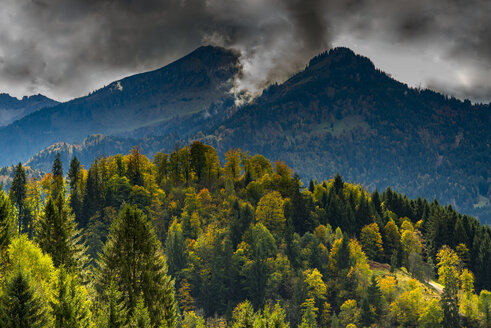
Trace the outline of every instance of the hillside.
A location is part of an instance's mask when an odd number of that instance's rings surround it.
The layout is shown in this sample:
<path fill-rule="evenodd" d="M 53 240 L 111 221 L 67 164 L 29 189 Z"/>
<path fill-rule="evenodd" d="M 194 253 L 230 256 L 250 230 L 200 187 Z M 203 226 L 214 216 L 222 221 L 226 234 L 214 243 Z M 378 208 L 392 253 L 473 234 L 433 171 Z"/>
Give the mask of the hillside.
<path fill-rule="evenodd" d="M 0 277 L 9 277 L 5 283 L 0 279 L 2 295 L 13 295 L 12 276 L 33 275 L 24 285 L 33 286 L 31 296 L 43 310 L 38 316 L 59 318 L 60 303 L 67 313 L 83 313 L 73 321 L 106 328 L 112 320 L 124 323 L 139 320 L 149 327 L 213 327 L 409 327 L 489 327 L 491 308 L 491 228 L 436 201 L 412 199 L 388 189 L 382 193 L 370 192 L 358 185 L 347 183 L 338 175 L 305 188 L 291 169 L 281 162 L 272 163 L 261 155 L 250 156 L 237 150 L 229 150 L 222 165 L 215 149 L 198 141 L 167 153 L 157 152 L 152 161 L 136 150 L 97 160 L 85 169 L 74 159 L 67 169 L 55 158 L 52 171 L 41 179 L 29 179 L 25 186 L 29 195 L 21 205 L 11 202 L 15 196 L 0 189 L 0 249 L 8 260 L 0 268 Z M 14 207 L 23 209 L 19 221 Z M 26 234 L 9 234 L 15 228 Z"/>
<path fill-rule="evenodd" d="M 491 222 L 491 150 L 491 105 L 473 105 L 468 101 L 461 101 L 427 90 L 412 89 L 376 69 L 370 59 L 356 55 L 350 49 L 338 48 L 322 54 L 311 60 L 305 70 L 297 74 L 281 85 L 273 85 L 264 91 L 253 103 L 246 106 L 212 131 L 203 140 L 218 147 L 220 154 L 230 148 L 240 148 L 251 153 L 262 153 L 271 158 L 286 161 L 304 180 L 315 179 L 321 180 L 338 172 L 348 180 L 360 183 L 372 191 L 376 188 L 381 190 L 389 186 L 412 197 L 422 196 L 431 199 L 436 198 L 444 204 L 449 204 L 466 213 L 478 216 L 484 221 Z"/>
<path fill-rule="evenodd" d="M 58 153 L 60 156 L 63 166 L 68 167 L 68 166 L 73 157 L 77 157 L 81 164 L 88 168 L 96 158 L 113 156 L 119 153 L 126 153 L 130 152 L 132 148 L 137 147 L 144 154 L 151 157 L 157 152 L 164 149 L 169 150 L 174 149 L 177 139 L 175 135 L 171 134 L 166 136 L 149 137 L 138 139 L 99 135 L 92 135 L 84 139 L 83 143 L 77 144 L 71 144 L 63 142 L 53 144 L 39 152 L 29 159 L 24 165 L 35 168 L 47 173 L 51 170 L 53 161 Z"/>
<path fill-rule="evenodd" d="M 0 94 L 0 126 L 5 126 L 30 114 L 36 111 L 46 107 L 51 107 L 59 103 L 54 100 L 48 98 L 40 94 L 31 96 L 25 96 L 21 99 L 16 98 L 4 93 Z"/>
<path fill-rule="evenodd" d="M 189 117 L 204 111 L 203 120 L 207 120 L 212 114 L 219 115 L 224 109 L 224 105 L 232 102 L 229 92 L 232 86 L 232 80 L 238 70 L 238 56 L 232 51 L 216 47 L 200 47 L 190 54 L 158 70 L 131 76 L 115 82 L 84 97 L 33 113 L 5 127 L 0 129 L 0 147 L 4 150 L 0 156 L 0 165 L 9 165 L 15 162 L 24 161 L 40 150 L 57 142 L 65 142 L 69 143 L 80 142 L 88 135 L 99 133 L 111 135 L 124 135 L 134 130 L 162 124 L 170 120 L 186 122 Z"/>

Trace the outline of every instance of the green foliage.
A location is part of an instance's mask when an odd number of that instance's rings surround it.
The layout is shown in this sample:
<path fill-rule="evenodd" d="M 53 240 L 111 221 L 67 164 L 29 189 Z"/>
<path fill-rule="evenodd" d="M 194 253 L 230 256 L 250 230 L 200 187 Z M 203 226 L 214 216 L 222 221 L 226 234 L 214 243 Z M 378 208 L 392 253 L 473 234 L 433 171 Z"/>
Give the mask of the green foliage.
<path fill-rule="evenodd" d="M 360 241 L 362 245 L 364 251 L 369 258 L 374 260 L 383 258 L 382 236 L 380 234 L 378 225 L 376 223 L 372 223 L 372 224 L 364 226 L 361 231 L 360 237 Z"/>
<path fill-rule="evenodd" d="M 67 272 L 63 266 L 58 271 L 54 280 L 54 284 L 52 288 L 54 292 L 50 304 L 52 310 L 52 314 L 54 318 L 54 325 L 58 328 L 86 328 L 93 327 L 92 321 L 92 316 L 90 308 L 91 304 L 88 300 L 88 295 L 86 289 L 78 283 L 76 276 Z"/>
<path fill-rule="evenodd" d="M 51 256 L 56 267 L 64 266 L 69 270 L 73 270 L 82 274 L 87 264 L 86 248 L 81 240 L 82 236 L 80 231 L 77 229 L 74 217 L 68 204 L 62 192 L 56 199 L 48 198 L 44 211 L 39 220 L 36 227 L 36 241 L 44 252 L 48 253 Z"/>
<path fill-rule="evenodd" d="M 49 317 L 39 298 L 35 293 L 35 289 L 31 284 L 29 276 L 21 270 L 16 270 L 8 280 L 2 291 L 0 298 L 0 322 L 2 327 L 9 328 L 25 327 L 26 328 L 44 328 L 49 322 Z"/>
<path fill-rule="evenodd" d="M 86 172 L 74 159 L 69 170 L 70 194 L 65 200 L 61 191 L 56 199 L 51 198 L 54 178 L 51 173 L 39 181 L 29 180 L 26 207 L 36 221 L 35 243 L 26 235 L 14 237 L 15 210 L 4 192 L 0 192 L 0 235 L 2 258 L 0 285 L 19 268 L 30 275 L 41 305 L 59 326 L 87 326 L 123 328 L 129 325 L 163 327 L 244 326 L 258 328 L 282 327 L 411 326 L 438 327 L 456 323 L 471 327 L 489 323 L 489 301 L 483 287 L 489 284 L 488 266 L 491 230 L 478 224 L 477 220 L 458 214 L 452 209 L 422 199 L 411 200 L 388 189 L 381 195 L 376 192 L 369 194 L 359 186 L 344 182 L 340 176 L 328 181 L 314 182 L 312 190 L 306 190 L 297 176 L 283 163 L 277 162 L 274 167 L 261 155 L 250 156 L 239 151 L 232 151 L 227 173 L 220 165 L 216 152 L 212 147 L 196 142 L 187 147 L 177 148 L 169 155 L 161 153 L 151 162 L 135 149 L 131 154 L 98 159 Z M 430 281 L 433 268 L 435 258 L 444 293 L 433 283 L 423 285 L 407 276 L 407 272 L 422 281 Z M 78 192 L 80 196 L 80 222 L 85 230 L 77 230 L 72 209 Z M 86 254 L 93 267 L 85 267 Z"/>
<path fill-rule="evenodd" d="M 422 314 L 418 320 L 419 327 L 426 328 L 441 328 L 442 326 L 443 315 L 444 315 L 442 310 L 437 299 L 431 299 L 427 304 L 423 310 Z"/>
<path fill-rule="evenodd" d="M 437 262 L 439 280 L 444 287 L 441 299 L 441 306 L 443 310 L 443 326 L 451 328 L 460 326 L 459 322 L 460 320 L 458 305 L 458 289 L 459 267 L 460 261 L 456 253 L 446 245 L 438 252 L 437 256 L 438 264 Z"/>
<path fill-rule="evenodd" d="M 13 236 L 15 228 L 15 220 L 13 208 L 10 199 L 6 195 L 4 190 L 0 190 L 0 271 L 1 273 L 4 265 L 5 265 L 6 255 L 7 248 Z"/>
<path fill-rule="evenodd" d="M 108 288 L 104 291 L 102 297 L 103 301 L 102 304 L 102 308 L 98 308 L 97 318 L 97 322 L 96 326 L 104 328 L 121 328 L 125 327 L 128 318 L 127 311 L 122 300 L 122 293 L 118 289 L 114 281 L 111 281 Z"/>
<path fill-rule="evenodd" d="M 53 176 L 52 189 L 51 196 L 54 200 L 55 199 L 57 198 L 59 194 L 63 194 L 64 197 L 64 188 L 63 169 L 61 160 L 60 155 L 61 154 L 57 153 L 52 167 L 52 178 Z"/>
<path fill-rule="evenodd" d="M 31 222 L 23 222 L 27 218 L 25 214 L 24 205 L 26 199 L 27 187 L 27 183 L 26 172 L 21 163 L 19 162 L 14 171 L 14 177 L 11 184 L 10 189 L 9 195 L 13 203 L 16 207 L 18 211 L 19 215 L 18 221 L 19 229 L 19 234 L 24 228 L 24 231 L 29 231 L 30 226 Z"/>
<path fill-rule="evenodd" d="M 135 308 L 131 317 L 129 321 L 128 328 L 152 328 L 153 326 L 152 327 L 150 316 L 147 308 L 145 307 L 144 302 L 142 297 L 139 297 Z M 163 327 L 168 327 L 164 325 L 163 325 Z"/>
<path fill-rule="evenodd" d="M 168 327 L 172 327 L 176 324 L 177 306 L 174 294 L 174 282 L 167 274 L 167 266 L 160 249 L 160 243 L 157 239 L 153 227 L 141 210 L 134 206 L 126 205 L 113 223 L 98 264 L 96 283 L 97 290 L 102 293 L 104 289 L 108 288 L 113 280 L 123 294 L 124 303 L 130 314 L 134 313 L 138 299 L 141 294 L 150 314 L 152 325 L 164 324 Z"/>
<path fill-rule="evenodd" d="M 232 319 L 233 319 L 232 328 L 254 328 L 254 311 L 252 306 L 249 301 L 244 301 L 246 302 L 241 303 L 234 309 Z"/>
<path fill-rule="evenodd" d="M 189 312 L 184 312 L 184 314 L 181 326 L 183 328 L 205 328 L 205 323 L 203 318 L 195 313 L 196 312 L 193 311 Z"/>
<path fill-rule="evenodd" d="M 272 232 L 278 233 L 284 230 L 285 218 L 283 208 L 283 200 L 280 193 L 275 191 L 267 194 L 262 197 L 259 201 L 256 211 L 256 222 L 263 224 L 267 228 Z"/>

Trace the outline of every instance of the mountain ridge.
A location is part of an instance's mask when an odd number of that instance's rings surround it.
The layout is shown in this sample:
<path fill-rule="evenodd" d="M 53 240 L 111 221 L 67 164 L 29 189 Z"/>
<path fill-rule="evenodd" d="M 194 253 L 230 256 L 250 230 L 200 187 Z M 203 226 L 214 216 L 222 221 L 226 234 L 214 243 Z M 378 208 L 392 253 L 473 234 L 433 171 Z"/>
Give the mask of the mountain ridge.
<path fill-rule="evenodd" d="M 207 46 L 198 48 L 188 55 L 168 65 L 153 71 L 137 74 L 114 82 L 90 94 L 53 107 L 33 113 L 10 125 L 0 129 L 0 144 L 6 151 L 0 158 L 0 165 L 8 165 L 20 160 L 24 161 L 45 147 L 57 142 L 80 142 L 88 135 L 96 133 L 111 134 L 120 134 L 155 123 L 161 123 L 178 116 L 185 116 L 209 109 L 212 104 L 226 101 L 232 98 L 230 91 L 233 79 L 238 70 L 238 53 L 223 48 Z"/>
<path fill-rule="evenodd" d="M 6 93 L 0 93 L 0 126 L 5 126 L 30 114 L 43 108 L 50 107 L 57 105 L 59 102 L 40 94 L 22 97 L 21 99 L 13 97 Z"/>

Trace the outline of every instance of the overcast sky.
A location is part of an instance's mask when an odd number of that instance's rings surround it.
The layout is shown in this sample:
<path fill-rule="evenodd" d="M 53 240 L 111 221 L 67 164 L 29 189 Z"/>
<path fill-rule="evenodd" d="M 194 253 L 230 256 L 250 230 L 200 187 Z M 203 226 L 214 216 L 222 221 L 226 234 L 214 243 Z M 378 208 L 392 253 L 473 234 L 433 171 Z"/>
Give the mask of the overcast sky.
<path fill-rule="evenodd" d="M 18 97 L 40 93 L 59 100 L 65 100 L 84 95 L 127 75 L 161 67 L 186 54 L 201 45 L 212 44 L 241 50 L 244 75 L 237 83 L 238 88 L 253 93 L 272 81 L 280 82 L 296 71 L 303 68 L 311 57 L 333 46 L 348 46 L 356 52 L 368 57 L 379 67 L 397 79 L 413 86 L 428 87 L 462 98 L 469 98 L 474 101 L 491 101 L 491 0 L 344 0 L 332 1 L 310 0 L 6 0 L 1 0 L 0 19 L 0 92 L 6 92 Z"/>

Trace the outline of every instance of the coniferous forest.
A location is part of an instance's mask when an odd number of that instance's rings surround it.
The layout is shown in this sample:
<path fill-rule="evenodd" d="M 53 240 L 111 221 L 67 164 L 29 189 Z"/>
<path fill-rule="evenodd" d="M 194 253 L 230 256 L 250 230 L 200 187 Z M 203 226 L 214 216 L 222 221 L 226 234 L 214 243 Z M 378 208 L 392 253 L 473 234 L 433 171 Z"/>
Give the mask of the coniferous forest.
<path fill-rule="evenodd" d="M 262 155 L 251 155 L 236 149 L 228 150 L 222 164 L 215 149 L 199 141 L 166 154 L 159 152 L 150 160 L 135 147 L 131 153 L 99 158 L 85 169 L 75 156 L 68 167 L 63 167 L 59 155 L 52 164 L 52 171 L 40 179 L 27 177 L 25 167 L 18 164 L 9 190 L 0 190 L 0 327 L 167 327 L 273 328 L 290 327 L 491 327 L 491 228 L 438 202 L 420 198 L 412 199 L 391 190 L 369 192 L 337 175 L 326 181 L 311 181 L 304 186 L 297 174 L 282 162 L 272 163 Z"/>

